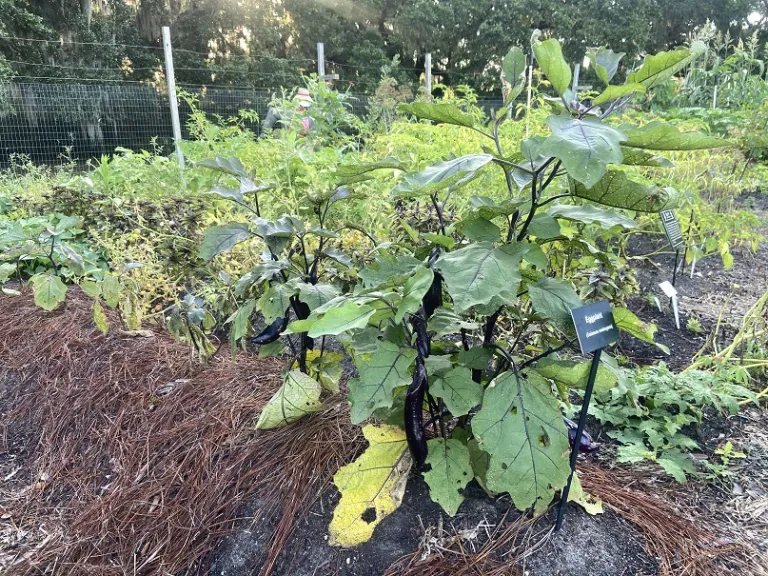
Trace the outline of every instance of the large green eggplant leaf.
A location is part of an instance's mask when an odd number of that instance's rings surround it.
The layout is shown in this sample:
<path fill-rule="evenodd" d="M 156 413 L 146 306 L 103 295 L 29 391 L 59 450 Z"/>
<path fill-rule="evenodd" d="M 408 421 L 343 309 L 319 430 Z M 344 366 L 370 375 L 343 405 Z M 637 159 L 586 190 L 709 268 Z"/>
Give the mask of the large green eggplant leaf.
<path fill-rule="evenodd" d="M 309 306 L 310 310 L 314 310 L 330 301 L 341 293 L 340 290 L 331 284 L 325 283 L 318 283 L 314 285 L 302 282 L 297 284 L 300 300 Z"/>
<path fill-rule="evenodd" d="M 623 164 L 631 166 L 644 166 L 665 168 L 669 168 L 673 166 L 673 163 L 666 158 L 654 155 L 641 149 L 622 146 L 623 160 Z"/>
<path fill-rule="evenodd" d="M 440 374 L 430 381 L 429 387 L 430 393 L 444 400 L 446 406 L 453 416 L 464 416 L 473 408 L 480 404 L 483 396 L 483 389 L 481 385 L 473 381 L 470 369 L 461 367 L 457 367 Z M 487 366 L 487 359 L 485 365 Z"/>
<path fill-rule="evenodd" d="M 654 121 L 641 127 L 625 126 L 621 129 L 625 132 L 627 139 L 623 145 L 630 147 L 664 151 L 680 151 L 706 149 L 731 146 L 732 144 L 726 140 L 696 131 L 682 132 L 676 126 L 658 121 Z"/>
<path fill-rule="evenodd" d="M 528 286 L 528 295 L 537 314 L 549 319 L 554 323 L 556 327 L 565 332 L 573 332 L 573 324 L 570 312 L 572 308 L 581 306 L 582 302 L 569 282 L 548 277 L 544 277 L 536 283 Z"/>
<path fill-rule="evenodd" d="M 416 357 L 416 350 L 410 347 L 401 348 L 396 343 L 385 341 L 379 341 L 375 353 L 362 355 L 357 358 L 356 364 L 359 371 L 359 377 L 350 381 L 348 399 L 351 403 L 351 419 L 354 424 L 358 424 L 369 418 L 376 409 L 392 407 L 394 392 L 396 388 L 408 385 L 411 379 L 409 369 Z"/>
<path fill-rule="evenodd" d="M 395 317 L 395 322 L 399 324 L 407 314 L 412 314 L 418 311 L 422 304 L 422 299 L 431 287 L 434 278 L 434 274 L 433 270 L 425 266 L 419 266 L 416 270 L 415 274 L 408 279 L 403 288 L 403 297 L 397 309 Z"/>
<path fill-rule="evenodd" d="M 295 422 L 307 415 L 322 409 L 323 405 L 319 398 L 323 388 L 319 382 L 297 370 L 293 370 L 287 374 L 283 384 L 264 407 L 256 425 L 256 429 L 271 429 L 283 427 Z"/>
<path fill-rule="evenodd" d="M 215 226 L 207 228 L 203 235 L 203 241 L 200 247 L 199 252 L 200 257 L 207 261 L 219 254 L 230 250 L 237 244 L 252 237 L 248 225 L 241 223 L 231 223 L 223 226 Z"/>
<path fill-rule="evenodd" d="M 646 89 L 642 84 L 632 83 L 634 84 L 628 84 L 608 87 L 597 97 L 591 102 L 596 105 L 597 105 L 622 98 L 626 96 L 645 93 Z"/>
<path fill-rule="evenodd" d="M 313 322 L 311 326 L 307 328 L 308 336 L 315 338 L 326 335 L 336 335 L 353 329 L 365 327 L 369 319 L 377 311 L 373 307 L 353 301 L 347 301 L 341 305 L 325 311 L 320 319 Z"/>
<path fill-rule="evenodd" d="M 671 77 L 707 51 L 706 45 L 700 41 L 696 41 L 691 45 L 690 49 L 682 48 L 675 50 L 646 56 L 641 67 L 627 76 L 627 83 L 639 83 L 648 88 L 657 85 Z"/>
<path fill-rule="evenodd" d="M 547 213 L 552 216 L 586 224 L 596 224 L 603 229 L 607 230 L 615 226 L 619 226 L 625 229 L 631 229 L 637 226 L 635 221 L 621 214 L 586 204 L 578 205 L 571 205 L 559 204 L 550 208 Z"/>
<path fill-rule="evenodd" d="M 470 453 L 467 445 L 457 439 L 450 439 L 436 438 L 428 441 L 428 455 L 425 463 L 430 466 L 429 470 L 423 474 L 425 481 L 429 487 L 431 499 L 442 507 L 449 516 L 455 516 L 464 498 L 461 492 L 472 479 L 474 475 L 470 461 Z"/>
<path fill-rule="evenodd" d="M 510 86 L 510 91 L 506 98 L 507 103 L 515 100 L 522 91 L 525 85 L 526 57 L 522 50 L 517 47 L 512 47 L 504 57 L 502 63 L 502 70 L 504 79 Z"/>
<path fill-rule="evenodd" d="M 531 372 L 524 378 L 508 371 L 498 376 L 490 383 L 485 392 L 482 407 L 472 420 L 472 430 L 480 442 L 480 447 L 491 455 L 486 477 L 486 484 L 492 492 L 508 492 L 517 508 L 523 510 L 533 507 L 535 514 L 539 515 L 546 510 L 555 493 L 566 484 L 570 472 L 568 438 L 558 401 L 550 391 L 550 385 L 538 374 Z"/>
<path fill-rule="evenodd" d="M 248 176 L 247 172 L 239 159 L 235 157 L 225 158 L 218 156 L 214 159 L 208 159 L 198 162 L 197 165 L 202 166 L 217 171 L 231 175 L 241 177 L 246 177 Z"/>
<path fill-rule="evenodd" d="M 535 57 L 544 74 L 559 94 L 563 95 L 569 87 L 572 79 L 571 70 L 563 56 L 561 47 L 558 41 L 554 38 L 541 42 L 535 40 L 532 46 Z"/>
<path fill-rule="evenodd" d="M 520 243 L 510 244 L 497 247 L 487 241 L 469 245 L 456 251 L 443 254 L 437 262 L 437 266 L 445 281 L 448 291 L 454 302 L 454 308 L 457 313 L 463 313 L 473 306 L 490 304 L 492 300 L 505 304 L 513 304 L 517 299 L 517 292 L 521 279 L 518 267 L 527 248 L 526 244 Z"/>
<path fill-rule="evenodd" d="M 600 204 L 644 212 L 657 212 L 663 209 L 673 207 L 678 201 L 677 192 L 673 189 L 668 187 L 663 189 L 653 184 L 637 182 L 628 178 L 627 173 L 620 170 L 608 170 L 601 180 L 595 185 L 589 188 L 577 182 L 572 183 L 576 195 Z"/>
<path fill-rule="evenodd" d="M 592 50 L 588 53 L 588 57 L 594 68 L 597 76 L 607 87 L 610 82 L 618 70 L 619 64 L 625 53 L 615 53 L 610 49 L 600 48 L 597 50 Z"/>
<path fill-rule="evenodd" d="M 395 256 L 386 252 L 380 252 L 374 261 L 369 263 L 366 267 L 359 271 L 358 275 L 363 282 L 364 287 L 368 289 L 379 287 L 383 285 L 400 286 L 417 267 L 421 265 L 421 261 L 411 256 L 403 255 Z"/>
<path fill-rule="evenodd" d="M 258 310 L 263 314 L 265 323 L 270 324 L 279 317 L 283 317 L 290 306 L 290 298 L 298 292 L 295 287 L 280 283 L 275 283 L 266 290 L 258 300 Z"/>
<path fill-rule="evenodd" d="M 549 358 L 542 358 L 535 365 L 535 371 L 540 375 L 570 389 L 585 389 L 592 361 L 582 362 L 577 362 L 569 360 L 561 360 Z M 598 369 L 594 385 L 595 392 L 602 395 L 618 384 L 618 376 L 601 362 Z"/>
<path fill-rule="evenodd" d="M 627 138 L 622 132 L 594 118 L 586 118 L 582 119 L 559 116 L 551 116 L 546 120 L 553 133 L 542 144 L 540 150 L 541 154 L 560 159 L 569 176 L 588 187 L 595 185 L 606 172 L 608 164 L 622 164 L 622 153 L 619 143 Z"/>
<path fill-rule="evenodd" d="M 478 170 L 492 161 L 494 156 L 487 154 L 472 154 L 443 162 L 429 167 L 420 172 L 406 174 L 393 191 L 394 196 L 428 195 L 449 187 L 455 188 L 464 185 L 477 177 Z"/>
<path fill-rule="evenodd" d="M 422 102 L 415 102 L 408 104 L 400 104 L 398 108 L 400 112 L 412 114 L 422 119 L 426 119 L 439 123 L 443 123 L 466 127 L 473 127 L 475 122 L 472 116 L 462 111 L 454 104 L 447 102 L 436 103 Z"/>
<path fill-rule="evenodd" d="M 527 235 L 532 236 L 541 241 L 550 240 L 555 238 L 559 238 L 562 234 L 559 222 L 553 217 L 546 213 L 536 214 L 531 221 L 527 231 Z"/>
<path fill-rule="evenodd" d="M 501 231 L 499 227 L 489 220 L 481 217 L 471 218 L 462 221 L 460 225 L 461 232 L 470 240 L 477 242 L 485 241 L 492 242 L 498 242 L 501 238 Z"/>
<path fill-rule="evenodd" d="M 30 278 L 30 284 L 32 285 L 35 304 L 47 311 L 52 311 L 66 299 L 67 287 L 62 281 L 60 277 L 51 273 L 41 273 L 35 275 Z"/>

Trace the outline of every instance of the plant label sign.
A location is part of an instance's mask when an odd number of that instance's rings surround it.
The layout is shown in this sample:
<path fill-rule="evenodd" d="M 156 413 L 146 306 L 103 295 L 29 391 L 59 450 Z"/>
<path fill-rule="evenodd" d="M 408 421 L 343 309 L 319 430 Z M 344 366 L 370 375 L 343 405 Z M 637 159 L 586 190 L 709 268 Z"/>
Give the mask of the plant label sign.
<path fill-rule="evenodd" d="M 601 301 L 589 305 L 571 309 L 571 314 L 576 330 L 581 350 L 584 355 L 605 347 L 618 340 L 618 332 L 610 305 L 608 301 Z"/>
<path fill-rule="evenodd" d="M 667 237 L 673 249 L 679 250 L 685 243 L 679 222 L 677 220 L 673 211 L 668 209 L 666 210 L 662 210 L 659 214 Z"/>
<path fill-rule="evenodd" d="M 678 297 L 677 299 L 678 292 L 674 286 L 668 281 L 665 281 L 661 283 L 660 282 L 659 286 L 667 297 L 669 298 L 672 304 L 673 312 L 675 317 L 676 327 L 679 331 L 680 327 L 680 318 L 679 314 Z"/>

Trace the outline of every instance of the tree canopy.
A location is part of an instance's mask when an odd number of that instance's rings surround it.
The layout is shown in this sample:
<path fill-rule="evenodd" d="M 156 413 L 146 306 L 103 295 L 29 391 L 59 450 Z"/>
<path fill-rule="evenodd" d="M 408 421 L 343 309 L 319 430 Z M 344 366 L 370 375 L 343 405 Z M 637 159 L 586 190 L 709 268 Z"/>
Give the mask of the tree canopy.
<path fill-rule="evenodd" d="M 152 80 L 162 73 L 161 26 L 171 25 L 177 81 L 182 83 L 250 86 L 271 88 L 294 85 L 302 75 L 316 70 L 316 42 L 325 42 L 327 70 L 340 74 L 340 85 L 370 93 L 380 79 L 382 67 L 399 58 L 394 74 L 404 82 L 416 83 L 424 67 L 424 54 L 431 51 L 434 75 L 451 85 L 467 84 L 481 93 L 498 93 L 498 69 L 488 64 L 500 61 L 510 44 L 526 44 L 534 28 L 562 40 L 566 57 L 578 61 L 589 47 L 607 45 L 627 53 L 627 64 L 639 54 L 667 49 L 684 43 L 689 33 L 709 20 L 736 39 L 751 34 L 749 15 L 765 9 L 764 0 L 581 0 L 573 3 L 560 0 L 284 0 L 277 2 L 262 0 L 41 0 L 0 0 L 0 78 L 13 75 L 42 80 L 69 78 Z"/>

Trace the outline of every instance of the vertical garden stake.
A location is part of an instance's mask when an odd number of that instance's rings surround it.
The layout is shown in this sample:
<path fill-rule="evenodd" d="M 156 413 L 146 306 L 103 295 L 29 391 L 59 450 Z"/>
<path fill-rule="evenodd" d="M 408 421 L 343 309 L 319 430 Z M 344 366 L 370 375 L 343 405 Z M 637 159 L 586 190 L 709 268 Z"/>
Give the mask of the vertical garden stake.
<path fill-rule="evenodd" d="M 583 354 L 594 352 L 586 387 L 576 433 L 570 455 L 570 465 L 571 471 L 566 485 L 563 489 L 559 505 L 555 529 L 559 530 L 562 525 L 571 485 L 575 471 L 581 439 L 584 431 L 589 406 L 600 361 L 602 349 L 618 339 L 618 334 L 609 301 L 601 301 L 593 304 L 572 309 L 571 313 L 576 330 L 581 350 Z"/>

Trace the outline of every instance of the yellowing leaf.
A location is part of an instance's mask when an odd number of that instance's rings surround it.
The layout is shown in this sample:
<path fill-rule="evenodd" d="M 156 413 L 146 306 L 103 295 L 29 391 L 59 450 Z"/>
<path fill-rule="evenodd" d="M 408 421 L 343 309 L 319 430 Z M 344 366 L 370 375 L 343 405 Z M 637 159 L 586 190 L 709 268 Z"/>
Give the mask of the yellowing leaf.
<path fill-rule="evenodd" d="M 279 428 L 297 421 L 308 414 L 321 410 L 324 406 L 319 400 L 322 388 L 317 381 L 297 370 L 292 370 L 286 376 L 284 383 L 264 407 L 256 425 L 256 429 L 270 429 Z"/>
<path fill-rule="evenodd" d="M 58 276 L 48 273 L 35 274 L 30 279 L 30 283 L 33 287 L 34 299 L 36 305 L 48 311 L 52 311 L 61 303 L 66 299 L 67 287 Z"/>
<path fill-rule="evenodd" d="M 103 334 L 107 334 L 109 330 L 109 326 L 107 318 L 99 299 L 94 301 L 93 308 L 93 316 L 94 322 L 96 326 Z"/>
<path fill-rule="evenodd" d="M 581 506 L 588 514 L 593 515 L 602 514 L 604 511 L 601 499 L 598 497 L 594 497 L 584 491 L 579 478 L 575 473 L 573 479 L 568 498 L 568 502 L 573 502 Z"/>
<path fill-rule="evenodd" d="M 404 431 L 400 427 L 366 425 L 363 429 L 363 434 L 369 443 L 368 449 L 353 462 L 341 468 L 334 476 L 334 482 L 341 494 L 341 498 L 335 510 L 329 528 L 330 544 L 335 546 L 350 547 L 368 541 L 371 537 L 376 526 L 387 516 L 399 507 L 402 501 L 408 476 L 412 463 Z"/>

